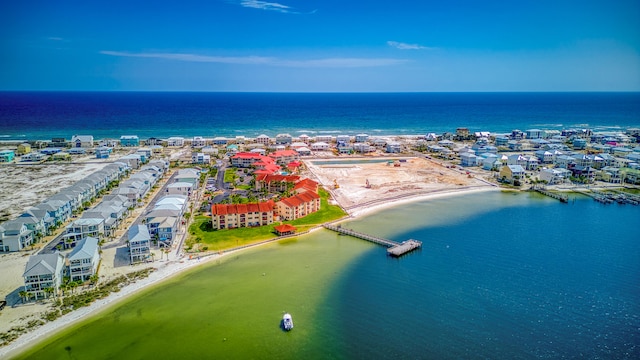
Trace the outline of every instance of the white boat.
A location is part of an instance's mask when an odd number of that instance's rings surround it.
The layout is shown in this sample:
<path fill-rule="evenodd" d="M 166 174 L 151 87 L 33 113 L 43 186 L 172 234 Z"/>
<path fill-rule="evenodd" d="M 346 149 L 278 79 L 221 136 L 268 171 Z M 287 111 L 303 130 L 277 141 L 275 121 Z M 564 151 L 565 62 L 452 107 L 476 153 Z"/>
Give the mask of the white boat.
<path fill-rule="evenodd" d="M 293 327 L 293 322 L 292 317 L 289 313 L 285 313 L 283 317 L 283 328 L 288 331 L 292 329 Z"/>

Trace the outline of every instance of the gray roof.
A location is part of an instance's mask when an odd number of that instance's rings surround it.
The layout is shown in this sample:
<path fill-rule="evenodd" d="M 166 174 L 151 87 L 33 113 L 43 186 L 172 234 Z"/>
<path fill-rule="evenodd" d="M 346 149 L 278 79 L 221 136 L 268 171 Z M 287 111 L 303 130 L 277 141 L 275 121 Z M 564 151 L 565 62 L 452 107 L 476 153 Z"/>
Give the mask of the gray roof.
<path fill-rule="evenodd" d="M 7 221 L 2 223 L 2 225 L 6 232 L 10 233 L 15 232 L 19 232 L 22 228 L 24 224 L 25 223 L 15 220 L 9 220 Z"/>
<path fill-rule="evenodd" d="M 24 277 L 31 276 L 45 275 L 54 274 L 60 274 L 63 267 L 64 261 L 64 257 L 59 253 L 57 252 L 52 254 L 42 254 L 34 255 L 30 257 L 27 264 L 25 268 Z"/>
<path fill-rule="evenodd" d="M 68 256 L 68 260 L 76 260 L 80 259 L 93 258 L 98 251 L 99 251 L 98 246 L 98 239 L 93 237 L 88 237 L 83 239 L 78 242 L 76 246 L 73 250 Z"/>
<path fill-rule="evenodd" d="M 129 241 L 139 241 L 150 240 L 150 235 L 148 229 L 146 225 L 135 225 L 130 228 L 128 234 Z"/>

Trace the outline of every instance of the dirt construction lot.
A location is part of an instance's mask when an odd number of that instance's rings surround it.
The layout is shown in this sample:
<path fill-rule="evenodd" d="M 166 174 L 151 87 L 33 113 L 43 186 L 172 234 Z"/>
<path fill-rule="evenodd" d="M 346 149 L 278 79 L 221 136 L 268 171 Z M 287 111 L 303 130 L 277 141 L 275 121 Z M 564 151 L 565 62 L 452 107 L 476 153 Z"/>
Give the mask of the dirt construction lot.
<path fill-rule="evenodd" d="M 333 193 L 335 200 L 339 203 L 348 211 L 360 207 L 417 195 L 449 191 L 487 187 L 491 186 L 487 182 L 467 175 L 465 170 L 449 168 L 435 161 L 416 157 L 389 162 L 390 159 L 381 158 L 371 159 L 357 159 L 341 161 L 339 165 L 332 161 L 327 162 L 319 161 L 306 161 L 307 168 L 322 185 Z"/>

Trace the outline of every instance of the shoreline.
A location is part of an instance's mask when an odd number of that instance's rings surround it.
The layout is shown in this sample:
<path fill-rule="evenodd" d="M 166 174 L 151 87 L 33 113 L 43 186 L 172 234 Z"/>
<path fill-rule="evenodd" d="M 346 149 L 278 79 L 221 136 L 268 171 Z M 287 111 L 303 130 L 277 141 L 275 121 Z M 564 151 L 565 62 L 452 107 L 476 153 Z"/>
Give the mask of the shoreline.
<path fill-rule="evenodd" d="M 97 300 L 88 306 L 75 310 L 22 335 L 14 341 L 3 347 L 0 347 L 0 358 L 13 356 L 23 352 L 43 341 L 57 334 L 75 324 L 97 314 L 101 313 L 143 291 L 150 288 L 155 285 L 159 285 L 168 280 L 186 271 L 208 263 L 214 260 L 223 258 L 228 254 L 234 253 L 237 251 L 231 251 L 221 254 L 216 254 L 204 255 L 199 259 L 187 259 L 183 256 L 182 258 L 165 262 L 156 266 L 152 266 L 155 270 L 150 273 L 148 277 L 137 281 L 127 286 L 121 288 L 119 292 L 112 293 L 105 298 Z"/>
<path fill-rule="evenodd" d="M 162 263 L 157 266 L 151 266 L 156 269 L 147 277 L 122 288 L 119 292 L 113 293 L 105 298 L 96 301 L 86 307 L 73 311 L 22 335 L 4 347 L 0 347 L 0 358 L 13 356 L 26 351 L 37 344 L 86 319 L 107 310 L 141 292 L 187 271 L 223 258 L 230 254 L 271 243 L 267 242 L 244 248 L 221 253 L 203 254 L 200 259 L 194 258 L 188 259 L 184 254 L 181 258 Z M 404 204 L 451 196 L 461 196 L 467 194 L 491 191 L 499 191 L 500 188 L 487 186 L 487 187 L 468 189 L 450 189 L 412 195 L 392 200 L 382 199 L 379 203 L 356 206 L 350 214 L 337 222 L 349 221 L 347 220 L 368 215 Z M 310 230 L 310 233 L 322 227 L 318 227 Z"/>

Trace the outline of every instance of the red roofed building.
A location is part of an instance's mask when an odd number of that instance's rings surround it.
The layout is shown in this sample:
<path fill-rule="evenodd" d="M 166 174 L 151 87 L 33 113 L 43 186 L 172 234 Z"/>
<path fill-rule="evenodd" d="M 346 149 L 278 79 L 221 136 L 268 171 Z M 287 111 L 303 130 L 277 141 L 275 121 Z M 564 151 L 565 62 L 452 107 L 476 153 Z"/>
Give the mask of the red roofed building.
<path fill-rule="evenodd" d="M 312 192 L 317 194 L 318 190 L 318 184 L 317 182 L 307 178 L 306 178 L 302 180 L 301 180 L 294 185 L 294 192 L 298 194 L 300 193 L 307 192 Z"/>
<path fill-rule="evenodd" d="M 285 166 L 290 163 L 299 160 L 299 153 L 294 150 L 282 150 L 271 153 L 269 156 L 275 160 L 275 162 L 281 165 Z"/>
<path fill-rule="evenodd" d="M 274 219 L 274 214 L 275 206 L 274 201 L 270 200 L 266 202 L 243 204 L 214 204 L 211 209 L 212 225 L 213 229 L 227 229 L 243 227 L 251 227 L 269 225 L 273 223 Z"/>
<path fill-rule="evenodd" d="M 294 220 L 303 217 L 319 210 L 320 208 L 320 196 L 314 192 L 303 192 L 275 203 L 277 216 L 278 214 L 281 220 Z"/>
<path fill-rule="evenodd" d="M 255 163 L 262 161 L 266 161 L 271 163 L 273 162 L 271 158 L 261 155 L 257 153 L 245 152 L 240 152 L 231 157 L 231 162 L 232 166 L 236 167 L 247 168 L 251 166 Z"/>
<path fill-rule="evenodd" d="M 294 161 L 287 164 L 287 168 L 290 173 L 299 173 L 302 166 L 302 163 L 299 161 Z"/>
<path fill-rule="evenodd" d="M 297 229 L 297 228 L 292 225 L 288 224 L 282 224 L 284 225 L 275 226 L 274 228 L 276 232 L 279 236 L 286 235 L 294 234 Z"/>
<path fill-rule="evenodd" d="M 256 172 L 255 186 L 255 190 L 258 191 L 265 188 L 270 192 L 283 192 L 287 190 L 288 184 L 294 184 L 298 182 L 300 178 L 299 176 L 291 175 L 284 175 L 262 174 Z"/>

